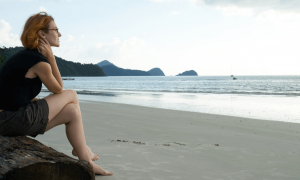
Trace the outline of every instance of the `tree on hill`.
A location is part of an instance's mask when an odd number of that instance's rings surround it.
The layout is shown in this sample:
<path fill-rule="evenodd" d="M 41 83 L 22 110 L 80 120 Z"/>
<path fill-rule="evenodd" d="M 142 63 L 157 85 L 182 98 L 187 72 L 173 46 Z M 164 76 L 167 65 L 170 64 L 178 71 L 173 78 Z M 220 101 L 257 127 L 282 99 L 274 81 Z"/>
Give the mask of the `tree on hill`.
<path fill-rule="evenodd" d="M 0 68 L 3 62 L 4 62 L 6 58 L 2 57 L 0 53 Z"/>
<path fill-rule="evenodd" d="M 76 62 L 67 61 L 59 57 L 55 56 L 58 67 L 61 73 L 61 76 L 106 76 L 102 68 L 97 65 L 91 64 L 83 64 Z"/>
<path fill-rule="evenodd" d="M 62 76 L 106 76 L 102 68 L 97 65 L 91 64 L 86 64 L 76 63 L 71 61 L 67 61 L 59 57 L 55 56 L 58 67 L 60 72 Z M 2 57 L 7 58 L 11 56 L 17 52 L 24 49 L 24 47 L 8 47 L 10 48 L 2 47 L 4 48 L 0 48 L 0 55 L 2 55 Z"/>
<path fill-rule="evenodd" d="M 24 47 L 11 47 L 7 48 L 3 46 L 3 48 L 0 48 L 0 54 L 5 58 L 7 58 L 11 56 L 17 52 L 24 49 Z"/>

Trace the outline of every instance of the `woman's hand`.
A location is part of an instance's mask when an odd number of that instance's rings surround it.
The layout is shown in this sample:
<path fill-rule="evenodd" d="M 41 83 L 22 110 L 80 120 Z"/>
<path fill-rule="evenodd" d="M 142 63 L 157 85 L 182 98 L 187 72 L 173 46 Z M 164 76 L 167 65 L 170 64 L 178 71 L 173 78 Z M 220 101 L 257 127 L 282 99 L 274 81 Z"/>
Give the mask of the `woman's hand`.
<path fill-rule="evenodd" d="M 38 51 L 46 57 L 48 61 L 52 59 L 55 59 L 53 54 L 52 49 L 48 41 L 44 38 L 40 38 L 39 42 Z"/>

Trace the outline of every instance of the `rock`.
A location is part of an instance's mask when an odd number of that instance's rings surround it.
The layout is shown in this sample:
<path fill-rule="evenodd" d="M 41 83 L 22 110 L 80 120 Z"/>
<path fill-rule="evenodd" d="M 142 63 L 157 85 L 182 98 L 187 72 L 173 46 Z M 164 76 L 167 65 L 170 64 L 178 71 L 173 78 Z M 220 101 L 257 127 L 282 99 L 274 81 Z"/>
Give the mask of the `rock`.
<path fill-rule="evenodd" d="M 15 137 L 1 136 L 0 134 L 0 180 L 61 180 L 59 179 L 68 180 L 94 180 L 95 176 L 91 165 L 87 161 L 81 160 L 77 160 L 44 145 L 38 141 L 24 136 L 13 136 Z"/>

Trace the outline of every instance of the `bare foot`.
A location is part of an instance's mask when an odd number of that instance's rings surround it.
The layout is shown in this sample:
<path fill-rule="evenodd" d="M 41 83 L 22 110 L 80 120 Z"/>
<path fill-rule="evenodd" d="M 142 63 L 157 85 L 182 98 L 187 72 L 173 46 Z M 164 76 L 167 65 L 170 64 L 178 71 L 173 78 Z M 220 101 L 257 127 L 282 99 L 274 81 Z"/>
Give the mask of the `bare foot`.
<path fill-rule="evenodd" d="M 92 161 L 95 161 L 99 159 L 99 154 L 94 154 L 88 146 L 87 145 L 87 149 Z M 75 150 L 73 148 L 72 153 L 74 156 L 78 156 Z"/>
<path fill-rule="evenodd" d="M 91 164 L 93 168 L 95 174 L 103 175 L 104 176 L 108 176 L 113 175 L 113 172 L 111 172 L 104 170 L 104 169 L 93 162 Z"/>

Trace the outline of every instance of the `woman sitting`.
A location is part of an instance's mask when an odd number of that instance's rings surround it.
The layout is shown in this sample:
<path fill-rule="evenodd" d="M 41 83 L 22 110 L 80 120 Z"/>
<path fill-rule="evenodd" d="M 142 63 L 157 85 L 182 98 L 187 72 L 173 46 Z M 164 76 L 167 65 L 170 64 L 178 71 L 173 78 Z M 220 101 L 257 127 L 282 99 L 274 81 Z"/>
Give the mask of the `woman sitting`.
<path fill-rule="evenodd" d="M 31 16 L 26 23 L 21 38 L 22 43 L 25 49 L 16 53 L 5 61 L 0 68 L 0 135 L 28 135 L 34 137 L 45 132 L 58 125 L 65 124 L 66 128 L 66 134 L 69 141 L 73 148 L 72 153 L 80 159 L 88 161 L 92 166 L 95 173 L 103 175 L 112 175 L 113 173 L 105 170 L 92 161 L 99 159 L 98 155 L 95 155 L 86 144 L 81 113 L 77 93 L 73 90 L 63 90 L 63 82 L 52 51 L 51 46 L 60 47 L 59 38 L 61 35 L 52 17 L 43 12 Z M 42 82 L 53 94 L 42 99 L 35 98 L 41 92 Z"/>

